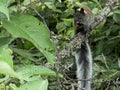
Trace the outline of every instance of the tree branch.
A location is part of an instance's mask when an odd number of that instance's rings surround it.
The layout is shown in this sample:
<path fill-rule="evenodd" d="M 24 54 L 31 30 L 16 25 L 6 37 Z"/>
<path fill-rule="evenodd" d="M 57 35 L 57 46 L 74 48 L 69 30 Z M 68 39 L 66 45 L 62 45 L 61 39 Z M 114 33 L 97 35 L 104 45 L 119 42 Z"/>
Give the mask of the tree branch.
<path fill-rule="evenodd" d="M 107 16 L 111 11 L 116 4 L 117 4 L 118 0 L 109 0 L 105 7 L 103 9 L 100 13 L 95 19 L 92 25 L 92 30 L 101 22 L 103 21 L 106 16 L 107 18 Z"/>

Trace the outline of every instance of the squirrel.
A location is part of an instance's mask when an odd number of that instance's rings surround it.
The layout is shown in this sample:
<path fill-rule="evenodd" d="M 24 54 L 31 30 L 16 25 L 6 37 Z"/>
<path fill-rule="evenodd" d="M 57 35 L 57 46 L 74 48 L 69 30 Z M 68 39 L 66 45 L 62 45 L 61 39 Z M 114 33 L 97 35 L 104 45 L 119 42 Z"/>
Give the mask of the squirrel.
<path fill-rule="evenodd" d="M 73 22 L 75 29 L 75 34 L 79 33 L 80 31 L 81 35 L 83 35 L 85 37 L 84 41 L 81 43 L 81 47 L 77 50 L 76 51 L 75 57 L 76 61 L 77 71 L 76 71 L 78 82 L 78 89 L 76 90 L 91 90 L 91 86 L 92 70 L 92 56 L 90 48 L 88 44 L 88 40 L 86 38 L 87 38 L 86 35 L 88 33 L 91 31 L 91 25 L 94 19 L 93 16 L 92 11 L 88 8 L 90 7 L 84 6 L 80 8 L 75 8 L 74 22 Z"/>

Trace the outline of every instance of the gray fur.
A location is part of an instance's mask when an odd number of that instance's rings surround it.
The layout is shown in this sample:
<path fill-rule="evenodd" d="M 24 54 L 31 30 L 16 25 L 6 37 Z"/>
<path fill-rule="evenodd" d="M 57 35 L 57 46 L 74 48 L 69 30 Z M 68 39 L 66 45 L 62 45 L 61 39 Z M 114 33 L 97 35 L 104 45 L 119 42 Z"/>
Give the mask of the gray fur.
<path fill-rule="evenodd" d="M 90 81 L 92 77 L 92 57 L 90 48 L 87 41 L 86 41 L 84 42 L 83 42 L 80 49 L 76 52 L 76 57 L 75 55 L 76 59 L 77 70 L 76 74 L 77 72 L 78 84 L 78 90 L 91 90 L 91 81 Z"/>

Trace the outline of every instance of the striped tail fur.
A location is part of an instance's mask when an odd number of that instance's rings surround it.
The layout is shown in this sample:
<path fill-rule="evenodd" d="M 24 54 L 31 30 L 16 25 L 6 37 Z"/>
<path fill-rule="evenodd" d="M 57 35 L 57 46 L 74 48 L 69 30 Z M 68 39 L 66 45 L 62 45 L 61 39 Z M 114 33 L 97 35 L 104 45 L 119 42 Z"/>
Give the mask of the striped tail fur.
<path fill-rule="evenodd" d="M 78 85 L 78 89 L 76 90 L 91 90 L 91 85 L 92 71 L 92 57 L 90 48 L 87 41 L 83 41 L 85 42 L 82 42 L 81 47 L 80 49 L 76 51 L 76 56 L 75 54 L 77 68 L 77 72 L 75 73 L 77 73 Z"/>

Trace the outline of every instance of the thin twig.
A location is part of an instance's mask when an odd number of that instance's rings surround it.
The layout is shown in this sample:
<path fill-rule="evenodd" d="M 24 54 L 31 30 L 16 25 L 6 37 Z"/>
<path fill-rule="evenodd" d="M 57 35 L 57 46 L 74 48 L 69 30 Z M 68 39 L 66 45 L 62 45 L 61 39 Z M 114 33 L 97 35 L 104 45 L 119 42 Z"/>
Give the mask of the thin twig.
<path fill-rule="evenodd" d="M 49 27 L 48 27 L 46 22 L 42 15 L 38 12 L 35 8 L 31 7 L 35 12 L 42 20 L 47 30 L 48 30 L 51 36 L 51 33 Z"/>
<path fill-rule="evenodd" d="M 93 79 L 91 78 L 89 79 L 78 79 L 78 81 L 91 81 Z"/>
<path fill-rule="evenodd" d="M 20 13 L 25 13 L 25 11 L 26 11 L 30 8 L 32 8 L 30 7 L 34 4 L 36 4 L 42 1 L 39 0 L 35 1 L 37 0 L 33 1 L 30 0 L 30 3 L 27 5 L 23 5 L 27 8 L 25 9 Z"/>
<path fill-rule="evenodd" d="M 55 69 L 56 67 L 56 77 L 58 85 L 61 90 L 64 90 L 62 86 L 61 81 L 59 77 L 59 76 L 60 69 L 59 71 L 60 67 L 59 63 L 60 65 L 60 60 L 58 55 L 58 51 L 56 42 L 53 40 L 55 50 L 56 58 Z"/>
<path fill-rule="evenodd" d="M 104 60 L 105 61 L 105 65 L 108 70 L 110 70 L 109 66 L 107 64 L 105 56 L 104 56 L 102 52 L 103 61 Z"/>
<path fill-rule="evenodd" d="M 118 35 L 116 36 L 109 39 L 110 40 L 119 39 L 120 37 L 120 35 Z"/>
<path fill-rule="evenodd" d="M 69 41 L 73 39 L 74 38 L 63 38 L 59 36 L 54 36 L 52 35 L 51 37 L 56 40 Z"/>

